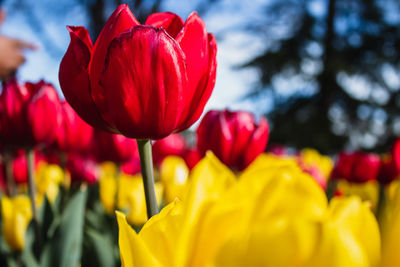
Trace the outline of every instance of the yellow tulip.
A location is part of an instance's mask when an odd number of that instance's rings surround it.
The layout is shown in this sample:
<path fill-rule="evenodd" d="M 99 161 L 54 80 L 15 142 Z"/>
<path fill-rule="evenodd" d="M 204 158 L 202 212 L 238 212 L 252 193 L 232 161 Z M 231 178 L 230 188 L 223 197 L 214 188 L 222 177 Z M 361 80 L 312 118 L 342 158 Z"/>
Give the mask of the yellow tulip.
<path fill-rule="evenodd" d="M 128 176 L 129 175 L 122 175 L 119 180 L 118 203 L 117 208 L 125 210 L 128 212 L 127 218 L 129 223 L 135 225 L 142 225 L 148 220 L 144 191 L 143 180 L 141 175 Z M 155 182 L 155 188 L 156 198 L 159 206 L 161 204 L 163 192 L 163 185 L 159 182 Z"/>
<path fill-rule="evenodd" d="M 107 162 L 101 165 L 102 171 L 102 175 L 99 181 L 99 189 L 100 199 L 107 213 L 111 213 L 116 209 L 122 210 L 128 214 L 128 221 L 134 225 L 143 225 L 147 220 L 147 211 L 146 207 L 143 183 L 141 175 L 133 175 L 121 174 L 117 180 L 116 176 L 118 172 L 115 163 Z M 161 204 L 163 192 L 163 185 L 159 182 L 155 182 L 156 197 L 159 205 Z"/>
<path fill-rule="evenodd" d="M 363 183 L 351 183 L 345 180 L 339 180 L 338 183 L 337 188 L 343 195 L 347 196 L 351 196 L 355 195 L 360 197 L 363 201 L 366 201 L 370 203 L 372 210 L 375 210 L 377 205 L 379 194 L 379 185 L 377 181 L 370 181 Z"/>
<path fill-rule="evenodd" d="M 376 221 L 366 204 L 357 198 L 334 200 L 329 207 L 324 193 L 312 177 L 302 171 L 293 161 L 265 155 L 261 156 L 240 175 L 239 179 L 212 154 L 208 153 L 193 170 L 190 176 L 188 187 L 184 194 L 182 201 L 176 200 L 164 208 L 160 213 L 149 220 L 138 234 L 130 228 L 123 214 L 117 212 L 117 216 L 120 232 L 119 241 L 122 265 L 127 267 L 138 266 L 302 266 L 374 266 L 379 259 L 379 233 Z M 376 243 L 369 244 L 369 239 Z"/>
<path fill-rule="evenodd" d="M 322 222 L 321 227 L 320 241 L 314 255 L 307 266 L 325 266 L 329 267 L 352 266 L 356 267 L 360 266 L 377 266 L 380 259 L 380 238 L 379 227 L 375 218 L 369 207 L 368 203 L 364 202 L 357 196 L 353 196 L 348 198 L 343 197 L 335 198 L 331 201 L 326 220 Z"/>
<path fill-rule="evenodd" d="M 305 163 L 305 167 L 309 168 L 313 166 L 317 167 L 322 173 L 325 179 L 329 179 L 331 172 L 333 168 L 333 162 L 331 158 L 327 156 L 321 155 L 317 150 L 309 148 L 308 148 L 301 150 L 300 155 L 301 160 L 304 165 Z"/>
<path fill-rule="evenodd" d="M 396 184 L 397 189 L 393 196 L 390 197 L 385 210 L 385 216 L 382 223 L 382 260 L 381 267 L 391 267 L 400 266 L 400 255 L 399 251 L 400 245 L 400 185 Z"/>
<path fill-rule="evenodd" d="M 10 248 L 16 251 L 22 251 L 24 247 L 25 243 L 25 236 L 26 230 L 32 217 L 31 206 L 30 200 L 27 196 L 23 195 L 19 195 L 9 199 L 6 195 L 1 198 L 2 229 L 3 235 L 7 243 Z"/>
<path fill-rule="evenodd" d="M 59 187 L 64 181 L 64 173 L 60 166 L 53 164 L 48 164 L 44 162 L 41 162 L 38 167 L 35 174 L 35 180 L 37 191 L 37 204 L 41 205 L 44 196 L 48 196 L 47 197 L 50 203 L 54 203 L 59 192 Z"/>
<path fill-rule="evenodd" d="M 162 162 L 160 168 L 160 178 L 165 190 L 165 199 L 167 203 L 171 202 L 176 198 L 182 199 L 184 191 L 187 181 L 189 174 L 189 169 L 183 159 L 179 157 L 175 156 L 167 156 Z"/>

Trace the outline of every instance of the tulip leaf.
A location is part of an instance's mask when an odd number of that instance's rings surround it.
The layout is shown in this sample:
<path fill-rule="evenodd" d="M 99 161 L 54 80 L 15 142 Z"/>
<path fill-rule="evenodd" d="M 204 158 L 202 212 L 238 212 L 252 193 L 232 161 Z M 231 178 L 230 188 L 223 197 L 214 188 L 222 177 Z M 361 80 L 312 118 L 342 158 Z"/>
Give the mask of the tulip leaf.
<path fill-rule="evenodd" d="M 85 232 L 85 238 L 86 248 L 84 251 L 85 255 L 83 257 L 82 265 L 85 266 L 112 267 L 116 265 L 116 261 L 117 259 L 114 247 L 111 240 L 107 239 L 104 235 L 93 229 L 87 229 Z"/>
<path fill-rule="evenodd" d="M 40 210 L 39 218 L 40 222 L 40 226 L 42 231 L 42 240 L 46 241 L 50 236 L 49 235 L 48 230 L 52 224 L 55 218 L 55 212 L 51 204 L 46 196 L 44 198 L 43 204 Z"/>
<path fill-rule="evenodd" d="M 56 266 L 64 267 L 77 266 L 79 265 L 81 257 L 83 236 L 84 220 L 85 206 L 86 208 L 87 190 L 85 189 L 81 189 L 70 198 L 63 211 L 58 225 L 50 242 L 46 244 L 41 259 L 41 266 L 45 267 Z"/>

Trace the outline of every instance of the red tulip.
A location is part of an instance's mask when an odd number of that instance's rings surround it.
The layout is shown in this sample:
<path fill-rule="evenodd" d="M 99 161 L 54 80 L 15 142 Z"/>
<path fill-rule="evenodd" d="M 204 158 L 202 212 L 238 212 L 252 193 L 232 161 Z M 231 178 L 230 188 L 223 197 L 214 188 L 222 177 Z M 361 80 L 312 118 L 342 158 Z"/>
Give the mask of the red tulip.
<path fill-rule="evenodd" d="M 190 170 L 193 169 L 196 164 L 201 160 L 202 156 L 200 152 L 196 149 L 190 149 L 186 151 L 183 157 L 187 166 L 188 166 Z"/>
<path fill-rule="evenodd" d="M 371 153 L 353 152 L 355 153 L 340 153 L 339 157 L 332 173 L 332 179 L 344 179 L 350 182 L 361 183 L 377 179 L 380 167 L 380 159 L 378 155 Z"/>
<path fill-rule="evenodd" d="M 379 174 L 378 179 L 380 183 L 384 184 L 388 184 L 392 182 L 394 180 L 399 178 L 400 176 L 400 139 L 397 139 L 393 145 L 392 149 L 390 154 L 382 156 L 381 161 L 381 165 Z"/>
<path fill-rule="evenodd" d="M 282 156 L 289 155 L 290 153 L 288 148 L 282 145 L 276 144 L 272 145 L 269 145 L 267 150 L 268 152 L 278 156 Z"/>
<path fill-rule="evenodd" d="M 165 138 L 156 141 L 153 146 L 153 160 L 156 164 L 160 164 L 162 160 L 166 157 L 170 155 L 173 155 L 183 157 L 183 156 L 187 150 L 187 145 L 185 140 L 184 137 L 178 134 L 172 134 Z"/>
<path fill-rule="evenodd" d="M 194 11 L 184 23 L 180 17 L 171 13 L 155 13 L 148 17 L 145 25 L 140 25 L 126 5 L 121 5 L 114 12 L 105 25 L 94 46 L 86 29 L 82 27 L 67 27 L 70 33 L 71 41 L 67 51 L 62 60 L 59 73 L 61 87 L 67 100 L 80 116 L 91 125 L 115 133 L 120 133 L 130 138 L 145 139 L 160 139 L 174 132 L 182 131 L 194 123 L 200 116 L 215 84 L 216 68 L 216 44 L 214 36 L 207 33 L 204 23 Z"/>
<path fill-rule="evenodd" d="M 140 160 L 138 156 L 138 155 L 133 157 L 132 158 L 121 165 L 121 171 L 126 174 L 133 175 L 134 175 L 141 172 L 141 169 Z"/>
<path fill-rule="evenodd" d="M 252 114 L 243 111 L 237 112 L 232 112 L 227 110 L 223 111 L 216 111 L 214 110 L 207 113 L 201 122 L 197 130 L 198 149 L 203 156 L 207 150 L 211 150 L 222 162 L 231 167 L 240 170 L 245 168 L 260 154 L 265 150 L 268 141 L 269 133 L 269 128 L 267 120 L 262 117 L 258 126 Z"/>
<path fill-rule="evenodd" d="M 28 181 L 28 168 L 26 154 L 24 150 L 20 149 L 16 151 L 15 156 L 13 160 L 13 169 L 14 179 L 17 184 L 26 184 Z M 43 156 L 36 150 L 34 151 L 35 155 L 34 159 L 35 159 L 34 165 L 35 169 L 36 169 L 40 162 L 44 160 Z"/>
<path fill-rule="evenodd" d="M 340 153 L 338 157 L 335 165 L 331 175 L 332 179 L 349 179 L 352 175 L 352 171 L 354 163 L 356 159 L 356 154 L 354 153 L 352 154 L 344 152 Z"/>
<path fill-rule="evenodd" d="M 54 142 L 60 126 L 61 121 L 59 97 L 53 86 L 42 81 L 35 83 L 28 83 L 20 85 L 13 79 L 4 85 L 0 98 L 2 137 L 4 143 L 8 145 L 21 146 L 32 146 L 38 144 L 49 144 Z"/>
<path fill-rule="evenodd" d="M 57 137 L 57 144 L 59 149 L 63 151 L 70 151 L 87 152 L 90 146 L 93 136 L 93 128 L 81 119 L 67 102 L 63 101 L 61 104 L 62 114 L 62 127 Z"/>
<path fill-rule="evenodd" d="M 392 157 L 391 155 L 384 155 L 381 159 L 381 163 L 378 177 L 378 181 L 383 184 L 389 184 L 399 176 L 399 171 L 395 164 L 395 162 Z"/>
<path fill-rule="evenodd" d="M 102 161 L 112 161 L 121 164 L 128 161 L 134 157 L 138 157 L 138 150 L 136 140 L 128 138 L 122 135 L 117 134 L 113 134 L 99 130 L 95 130 L 92 144 L 92 148 L 96 159 L 101 162 Z"/>
<path fill-rule="evenodd" d="M 85 181 L 90 184 L 97 182 L 100 176 L 100 170 L 98 165 L 96 161 L 92 158 L 73 153 L 69 153 L 67 158 L 67 162 L 66 166 L 67 170 L 70 174 L 72 183 L 80 182 Z"/>
<path fill-rule="evenodd" d="M 398 175 L 400 172 L 400 138 L 399 138 L 394 142 L 393 146 L 391 150 L 391 155 L 395 166 L 398 171 Z"/>

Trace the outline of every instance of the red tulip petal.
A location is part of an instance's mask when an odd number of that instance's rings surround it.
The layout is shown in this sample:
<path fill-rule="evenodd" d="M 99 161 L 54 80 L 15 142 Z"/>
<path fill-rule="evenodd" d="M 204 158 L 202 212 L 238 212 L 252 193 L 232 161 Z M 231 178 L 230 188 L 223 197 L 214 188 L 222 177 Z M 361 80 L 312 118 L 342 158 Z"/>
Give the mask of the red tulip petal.
<path fill-rule="evenodd" d="M 197 142 L 198 148 L 202 155 L 204 156 L 207 150 L 211 150 L 221 161 L 227 165 L 231 166 L 230 158 L 230 154 L 232 149 L 233 141 L 233 136 L 231 131 L 230 126 L 223 113 L 215 110 L 211 110 L 205 115 L 200 124 L 197 130 Z"/>
<path fill-rule="evenodd" d="M 119 34 L 131 28 L 136 25 L 139 25 L 139 23 L 131 12 L 127 4 L 123 4 L 118 7 L 112 14 L 107 21 L 95 43 L 93 50 L 92 59 L 89 69 L 91 89 L 92 95 L 96 105 L 100 111 L 100 113 L 107 112 L 106 108 L 104 92 L 103 88 L 101 87 L 99 83 L 104 67 L 104 65 L 108 48 L 112 40 Z"/>
<path fill-rule="evenodd" d="M 35 94 L 30 102 L 29 102 L 27 111 L 28 121 L 34 138 L 37 143 L 41 144 L 45 143 L 50 144 L 55 140 L 61 124 L 61 112 L 60 101 L 57 93 L 53 86 L 46 84 Z"/>
<path fill-rule="evenodd" d="M 269 126 L 267 120 L 264 118 L 262 118 L 259 125 L 255 131 L 254 132 L 250 140 L 249 141 L 248 148 L 244 151 L 246 151 L 244 161 L 242 166 L 242 170 L 243 169 L 249 165 L 256 157 L 265 151 L 268 142 L 269 134 Z"/>
<path fill-rule="evenodd" d="M 176 130 L 177 122 L 181 115 L 184 101 L 182 94 L 187 88 L 186 68 L 183 53 L 176 41 L 167 34 L 164 29 L 158 29 L 151 26 L 136 26 L 121 34 L 110 45 L 104 70 L 101 81 L 107 101 L 108 112 L 104 113 L 107 119 L 113 122 L 118 130 L 125 135 L 132 138 L 146 139 L 159 139 L 169 135 L 172 131 Z"/>
<path fill-rule="evenodd" d="M 250 145 L 250 141 L 255 130 L 254 118 L 252 114 L 247 112 L 240 112 L 240 111 L 226 115 L 231 124 L 235 127 L 232 130 L 234 137 L 235 143 L 230 154 L 230 161 L 233 165 L 237 166 L 241 166 L 244 164 L 243 159 L 244 157 L 243 152 L 248 150 L 248 146 Z"/>
<path fill-rule="evenodd" d="M 173 13 L 169 12 L 162 12 L 158 13 L 155 13 L 150 15 L 147 19 L 145 23 L 146 25 L 150 25 L 159 28 L 163 27 L 171 37 L 175 38 L 182 28 L 184 24 L 184 23 L 181 18 L 177 15 Z"/>
<path fill-rule="evenodd" d="M 96 127 L 106 130 L 112 131 L 111 127 L 101 118 L 90 94 L 90 85 L 88 71 L 87 69 L 90 61 L 92 48 L 89 35 L 86 29 L 82 27 L 75 27 L 67 26 L 71 39 L 70 45 L 60 64 L 59 77 L 60 85 L 66 99 L 83 120 Z"/>
<path fill-rule="evenodd" d="M 205 25 L 203 20 L 198 16 L 196 12 L 193 12 L 188 18 L 185 23 L 182 30 L 178 35 L 176 39 L 185 54 L 188 71 L 188 77 L 189 81 L 192 85 L 193 89 L 193 93 L 198 84 L 204 75 L 206 75 L 208 70 L 209 64 L 209 54 L 208 52 L 209 42 Z"/>
<path fill-rule="evenodd" d="M 391 151 L 392 156 L 395 167 L 396 165 L 397 170 L 400 170 L 400 139 L 398 138 L 394 143 L 394 144 Z"/>
<path fill-rule="evenodd" d="M 212 34 L 208 34 L 209 44 L 209 62 L 208 71 L 207 75 L 203 76 L 202 80 L 198 85 L 189 105 L 186 115 L 182 116 L 185 120 L 179 130 L 184 130 L 191 126 L 195 122 L 197 121 L 203 112 L 205 106 L 212 93 L 213 89 L 215 85 L 216 77 L 217 61 L 216 57 L 217 53 L 217 47 L 215 38 Z"/>

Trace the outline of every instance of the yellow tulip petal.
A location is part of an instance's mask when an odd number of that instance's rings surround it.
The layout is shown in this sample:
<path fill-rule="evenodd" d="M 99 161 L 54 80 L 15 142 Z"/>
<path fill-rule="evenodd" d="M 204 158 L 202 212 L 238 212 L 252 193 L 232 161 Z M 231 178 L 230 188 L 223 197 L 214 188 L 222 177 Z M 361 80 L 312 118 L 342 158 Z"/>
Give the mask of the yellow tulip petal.
<path fill-rule="evenodd" d="M 25 233 L 32 216 L 30 201 L 28 197 L 24 195 L 19 195 L 13 198 L 9 198 L 4 195 L 1 200 L 2 224 L 2 229 L 4 237 L 6 241 L 10 248 L 14 250 L 19 251 L 23 250 L 25 242 Z"/>
<path fill-rule="evenodd" d="M 210 203 L 214 202 L 220 196 L 229 188 L 236 183 L 236 178 L 232 171 L 222 163 L 209 151 L 206 156 L 197 164 L 190 175 L 188 187 L 183 199 L 183 222 L 176 252 L 176 260 L 174 266 L 182 266 L 191 262 L 192 255 L 195 255 L 196 246 L 195 245 L 199 234 L 201 234 L 201 227 L 204 217 L 203 216 L 210 206 Z"/>
<path fill-rule="evenodd" d="M 111 214 L 114 210 L 115 204 L 116 184 L 116 178 L 111 176 L 103 176 L 99 181 L 99 193 L 100 199 L 107 213 Z"/>
<path fill-rule="evenodd" d="M 351 196 L 355 195 L 360 197 L 362 199 L 361 200 L 370 202 L 371 205 L 373 210 L 375 210 L 377 204 L 379 192 L 379 185 L 377 181 L 370 181 L 363 183 L 350 183 L 344 180 L 340 180 L 337 187 L 340 192 L 341 192 L 346 196 Z"/>
<path fill-rule="evenodd" d="M 127 210 L 129 211 L 127 216 L 128 222 L 134 225 L 143 225 L 147 220 L 147 210 L 142 177 L 139 175 L 131 176 L 125 175 L 120 177 L 120 184 L 118 194 L 118 208 Z M 156 197 L 158 205 L 160 205 L 162 199 L 163 191 L 163 185 L 159 182 L 155 182 L 155 189 Z"/>
<path fill-rule="evenodd" d="M 140 267 L 144 266 L 148 267 L 157 266 L 161 266 L 148 249 L 143 242 L 132 228 L 127 224 L 126 218 L 124 214 L 118 211 L 116 211 L 119 229 L 119 242 L 121 262 L 123 267 L 133 267 L 137 266 Z"/>
<path fill-rule="evenodd" d="M 381 244 L 379 227 L 375 217 L 369 208 L 368 203 L 362 202 L 360 198 L 356 196 L 345 198 L 333 198 L 330 205 L 332 220 L 342 229 L 346 228 L 350 230 L 360 245 L 367 256 L 370 266 L 377 266 L 380 259 L 380 242 Z"/>
<path fill-rule="evenodd" d="M 382 261 L 380 266 L 385 267 L 391 267 L 400 266 L 400 252 L 399 254 L 400 243 L 400 187 L 398 187 L 396 192 L 394 193 L 392 202 L 390 203 L 389 210 L 389 214 L 383 222 L 382 227 Z"/>
<path fill-rule="evenodd" d="M 303 266 L 313 252 L 317 243 L 318 229 L 315 222 L 303 220 L 294 220 L 282 217 L 270 218 L 270 220 L 261 224 L 255 225 L 243 232 L 236 233 L 223 247 L 219 252 L 215 259 L 215 266 Z"/>
<path fill-rule="evenodd" d="M 333 267 L 341 267 L 345 266 L 360 267 L 370 267 L 367 256 L 351 232 L 347 229 L 342 229 L 336 225 L 331 223 L 327 223 L 322 226 L 321 235 L 318 248 L 310 261 L 306 266 L 312 267 L 316 266 Z"/>
<path fill-rule="evenodd" d="M 167 203 L 171 202 L 176 198 L 182 199 L 184 191 L 188 178 L 189 173 L 189 169 L 183 159 L 179 157 L 175 156 L 167 156 L 162 162 L 160 168 L 160 173 L 161 181 L 165 188 L 165 198 Z"/>
<path fill-rule="evenodd" d="M 164 266 L 173 266 L 174 259 L 176 251 L 176 245 L 177 237 L 180 233 L 182 208 L 182 204 L 178 199 L 162 209 L 160 213 L 154 216 L 148 220 L 139 233 L 140 238 L 153 253 L 156 259 Z"/>

